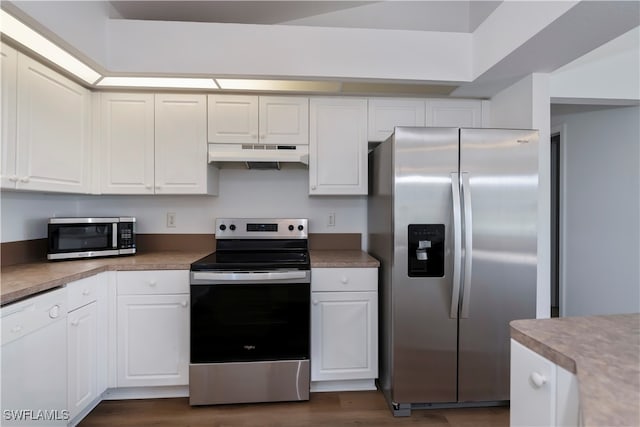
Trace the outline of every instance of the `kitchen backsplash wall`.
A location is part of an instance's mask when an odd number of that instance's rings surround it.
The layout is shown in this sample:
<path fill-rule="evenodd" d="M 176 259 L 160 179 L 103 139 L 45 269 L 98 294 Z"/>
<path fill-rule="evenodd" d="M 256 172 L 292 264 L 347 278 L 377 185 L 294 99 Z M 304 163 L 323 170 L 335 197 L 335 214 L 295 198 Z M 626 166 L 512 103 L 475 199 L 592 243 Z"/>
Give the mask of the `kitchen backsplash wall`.
<path fill-rule="evenodd" d="M 299 217 L 310 218 L 310 233 L 360 233 L 366 237 L 366 196 L 332 197 L 309 197 L 308 192 L 308 170 L 303 168 L 284 168 L 280 170 L 221 169 L 220 174 L 220 189 L 218 197 L 202 196 L 157 196 L 75 195 L 20 192 L 3 192 L 1 198 L 2 227 L 1 242 L 7 242 L 45 238 L 46 234 L 46 219 L 56 216 L 84 216 L 129 215 L 138 217 L 137 232 L 142 234 L 151 233 L 214 233 L 214 218 L 219 217 Z M 167 212 L 176 213 L 176 225 L 173 229 L 167 226 Z M 331 213 L 335 214 L 335 226 L 327 225 Z"/>

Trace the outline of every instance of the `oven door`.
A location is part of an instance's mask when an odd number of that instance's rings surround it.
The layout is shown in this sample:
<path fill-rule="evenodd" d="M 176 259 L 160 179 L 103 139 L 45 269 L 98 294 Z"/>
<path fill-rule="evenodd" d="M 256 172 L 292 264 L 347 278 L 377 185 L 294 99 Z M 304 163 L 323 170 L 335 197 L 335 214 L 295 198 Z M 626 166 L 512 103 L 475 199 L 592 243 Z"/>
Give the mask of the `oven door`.
<path fill-rule="evenodd" d="M 191 363 L 206 363 L 293 360 L 308 360 L 310 356 L 310 282 L 305 279 L 278 279 L 278 274 L 272 272 L 260 273 L 212 273 L 217 274 L 215 283 L 193 284 L 199 280 L 192 280 L 191 291 Z M 299 273 L 298 276 L 308 277 L 308 271 Z M 198 273 L 192 273 L 192 277 L 198 277 Z"/>

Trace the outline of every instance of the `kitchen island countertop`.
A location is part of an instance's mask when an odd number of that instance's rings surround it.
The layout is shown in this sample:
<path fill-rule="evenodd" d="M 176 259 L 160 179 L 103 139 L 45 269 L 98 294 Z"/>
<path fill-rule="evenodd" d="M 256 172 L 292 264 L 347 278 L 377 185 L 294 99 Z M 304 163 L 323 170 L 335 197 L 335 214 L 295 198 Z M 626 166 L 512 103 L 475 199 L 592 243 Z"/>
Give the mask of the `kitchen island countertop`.
<path fill-rule="evenodd" d="M 576 375 L 578 381 L 579 399 L 584 427 L 617 426 L 640 426 L 640 314 L 623 314 L 621 315 L 555 318 L 551 319 L 519 320 L 511 322 L 511 337 L 535 352 Z"/>
<path fill-rule="evenodd" d="M 161 251 L 157 252 L 140 253 L 134 256 L 80 260 L 50 262 L 46 261 L 2 267 L 0 277 L 0 304 L 4 305 L 41 292 L 65 285 L 70 282 L 78 280 L 106 271 L 165 270 L 186 270 L 190 268 L 191 263 L 206 255 L 210 252 Z M 312 268 L 347 267 L 378 267 L 380 263 L 365 252 L 357 250 L 311 250 L 310 255 Z"/>

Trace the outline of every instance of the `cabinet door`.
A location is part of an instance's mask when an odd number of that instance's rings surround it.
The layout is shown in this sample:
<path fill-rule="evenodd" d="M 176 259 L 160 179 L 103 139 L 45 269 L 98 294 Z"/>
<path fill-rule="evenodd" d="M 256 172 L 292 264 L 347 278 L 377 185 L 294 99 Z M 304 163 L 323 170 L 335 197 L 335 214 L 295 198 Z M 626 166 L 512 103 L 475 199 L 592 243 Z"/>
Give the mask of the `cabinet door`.
<path fill-rule="evenodd" d="M 18 177 L 16 174 L 16 122 L 17 118 L 16 114 L 17 100 L 17 51 L 7 45 L 0 43 L 1 79 L 1 124 L 1 144 L 2 150 L 0 159 L 1 163 L 0 175 L 2 188 L 15 188 Z"/>
<path fill-rule="evenodd" d="M 90 93 L 86 89 L 26 56 L 18 54 L 17 124 L 17 189 L 81 193 L 89 191 L 90 142 Z"/>
<path fill-rule="evenodd" d="M 377 299 L 377 292 L 312 292 L 311 371 L 311 381 L 334 380 L 374 379 L 378 377 Z"/>
<path fill-rule="evenodd" d="M 550 361 L 512 339 L 511 344 L 510 400 L 510 425 L 515 427 L 522 426 L 550 426 L 555 425 L 556 417 L 556 365 Z"/>
<path fill-rule="evenodd" d="M 482 102 L 478 100 L 437 99 L 426 101 L 426 126 L 447 127 L 482 127 Z"/>
<path fill-rule="evenodd" d="M 51 291 L 0 307 L 1 343 L 0 352 L 1 356 L 0 383 L 1 392 L 0 409 L 2 413 L 2 426 L 67 426 L 67 392 L 67 317 L 65 288 Z M 35 419 L 37 412 L 47 409 L 54 419 Z"/>
<path fill-rule="evenodd" d="M 425 122 L 425 99 L 405 99 L 371 98 L 368 102 L 368 141 L 385 141 L 394 131 L 394 126 L 424 126 Z"/>
<path fill-rule="evenodd" d="M 219 143 L 257 144 L 259 127 L 258 124 L 258 96 L 232 95 L 208 95 L 208 142 Z"/>
<path fill-rule="evenodd" d="M 213 190 L 208 184 L 206 99 L 205 95 L 155 94 L 155 194 L 206 194 Z"/>
<path fill-rule="evenodd" d="M 189 295 L 183 295 L 130 295 L 118 296 L 118 305 L 117 322 L 118 326 L 117 345 L 117 387 L 188 385 L 189 343 Z"/>
<path fill-rule="evenodd" d="M 68 357 L 67 361 L 68 377 L 68 409 L 71 420 L 98 397 L 98 345 L 97 341 L 98 329 L 98 303 L 95 301 L 69 313 L 68 318 Z"/>
<path fill-rule="evenodd" d="M 309 182 L 311 195 L 367 195 L 367 99 L 325 98 L 311 98 L 310 103 L 310 141 Z"/>
<path fill-rule="evenodd" d="M 259 142 L 263 144 L 276 145 L 307 145 L 309 140 L 309 102 L 308 98 L 296 97 L 259 97 Z"/>
<path fill-rule="evenodd" d="M 102 167 L 101 171 L 102 181 L 101 191 L 105 194 L 154 194 L 154 94 L 103 93 L 101 105 L 101 123 Z"/>

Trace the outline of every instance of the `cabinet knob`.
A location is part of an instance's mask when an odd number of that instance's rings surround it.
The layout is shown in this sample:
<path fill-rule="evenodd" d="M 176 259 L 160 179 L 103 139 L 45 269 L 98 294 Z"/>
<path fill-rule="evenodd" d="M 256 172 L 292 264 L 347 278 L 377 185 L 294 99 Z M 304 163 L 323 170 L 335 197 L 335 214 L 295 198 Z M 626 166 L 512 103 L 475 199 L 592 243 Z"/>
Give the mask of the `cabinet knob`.
<path fill-rule="evenodd" d="M 82 291 L 82 295 L 85 296 L 91 295 L 89 294 L 91 293 L 89 289 L 85 289 Z"/>
<path fill-rule="evenodd" d="M 186 301 L 182 301 L 181 304 L 182 307 L 186 307 L 188 306 L 188 302 Z"/>
<path fill-rule="evenodd" d="M 320 302 L 316 299 L 315 299 L 312 301 L 313 305 L 318 305 L 319 303 Z"/>
<path fill-rule="evenodd" d="M 153 188 L 152 187 L 151 185 L 146 185 L 145 188 L 149 190 Z"/>
<path fill-rule="evenodd" d="M 157 285 L 157 281 L 155 280 L 150 280 L 148 283 L 150 287 L 155 287 Z"/>
<path fill-rule="evenodd" d="M 539 388 L 543 386 L 543 385 L 547 383 L 547 378 L 543 375 L 535 371 L 530 374 L 530 380 L 533 385 L 535 388 Z"/>
<path fill-rule="evenodd" d="M 19 179 L 19 181 L 23 183 L 28 183 L 30 181 L 30 177 L 28 176 L 26 176 Z"/>
<path fill-rule="evenodd" d="M 312 190 L 316 190 L 317 186 L 316 188 L 316 185 L 312 185 L 311 188 Z"/>
<path fill-rule="evenodd" d="M 75 319 L 71 321 L 71 325 L 75 327 L 77 327 L 79 324 L 79 319 Z"/>
<path fill-rule="evenodd" d="M 12 334 L 13 333 L 20 333 L 18 332 L 22 331 L 23 327 L 21 325 L 17 325 L 15 326 L 11 329 Z"/>
<path fill-rule="evenodd" d="M 19 179 L 17 175 L 11 175 L 13 176 L 9 177 L 9 181 L 12 182 L 17 182 L 18 180 Z"/>
<path fill-rule="evenodd" d="M 60 306 L 58 305 L 54 305 L 49 311 L 49 317 L 53 319 L 57 318 L 59 316 Z"/>
<path fill-rule="evenodd" d="M 349 283 L 349 279 L 346 277 L 342 277 L 340 281 L 342 284 L 346 284 L 345 285 Z"/>

